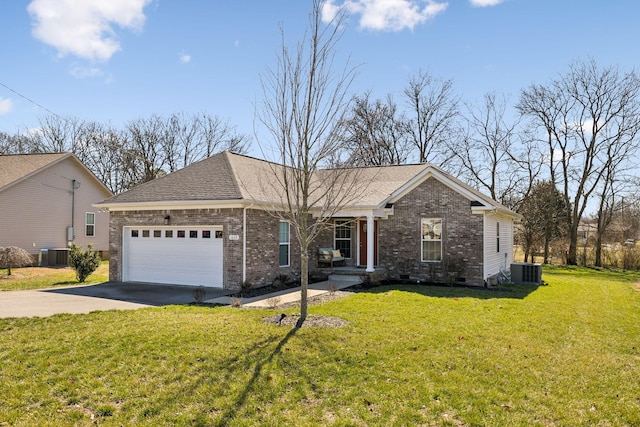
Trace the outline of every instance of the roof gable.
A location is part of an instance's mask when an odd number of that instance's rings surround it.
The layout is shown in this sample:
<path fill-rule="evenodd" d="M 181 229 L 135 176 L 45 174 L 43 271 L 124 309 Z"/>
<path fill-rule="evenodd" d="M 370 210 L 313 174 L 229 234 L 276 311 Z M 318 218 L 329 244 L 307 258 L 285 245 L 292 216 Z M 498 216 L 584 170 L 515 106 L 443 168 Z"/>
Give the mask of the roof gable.
<path fill-rule="evenodd" d="M 28 154 L 0 155 L 0 192 L 18 183 L 55 164 L 71 156 L 71 153 L 54 153 L 50 154 Z"/>
<path fill-rule="evenodd" d="M 0 155 L 0 192 L 12 187 L 60 163 L 68 161 L 75 165 L 82 172 L 89 176 L 94 184 L 98 186 L 105 196 L 110 196 L 112 193 L 101 180 L 96 177 L 94 173 L 85 166 L 73 153 L 68 152 L 66 153 L 17 154 L 11 155 Z"/>

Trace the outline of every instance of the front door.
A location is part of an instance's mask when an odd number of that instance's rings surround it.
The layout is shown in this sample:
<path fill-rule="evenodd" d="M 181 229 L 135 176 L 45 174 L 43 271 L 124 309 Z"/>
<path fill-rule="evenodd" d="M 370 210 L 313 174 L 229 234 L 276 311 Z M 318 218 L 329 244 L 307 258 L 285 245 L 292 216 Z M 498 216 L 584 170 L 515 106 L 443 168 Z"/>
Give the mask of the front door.
<path fill-rule="evenodd" d="M 362 220 L 358 222 L 359 236 L 359 266 L 367 266 L 367 243 L 368 239 L 367 232 L 367 220 Z M 378 227 L 378 221 L 374 220 L 374 265 L 377 265 L 378 261 L 378 245 L 377 241 Z"/>

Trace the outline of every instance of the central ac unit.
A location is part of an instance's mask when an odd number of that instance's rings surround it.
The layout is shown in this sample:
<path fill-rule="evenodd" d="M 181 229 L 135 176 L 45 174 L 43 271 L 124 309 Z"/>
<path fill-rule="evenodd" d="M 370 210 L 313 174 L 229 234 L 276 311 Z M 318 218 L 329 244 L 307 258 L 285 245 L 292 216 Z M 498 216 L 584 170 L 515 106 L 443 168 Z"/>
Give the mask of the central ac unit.
<path fill-rule="evenodd" d="M 511 271 L 511 281 L 516 284 L 542 284 L 542 278 L 541 280 L 542 271 L 542 267 L 540 264 L 528 263 L 512 263 L 510 267 Z"/>

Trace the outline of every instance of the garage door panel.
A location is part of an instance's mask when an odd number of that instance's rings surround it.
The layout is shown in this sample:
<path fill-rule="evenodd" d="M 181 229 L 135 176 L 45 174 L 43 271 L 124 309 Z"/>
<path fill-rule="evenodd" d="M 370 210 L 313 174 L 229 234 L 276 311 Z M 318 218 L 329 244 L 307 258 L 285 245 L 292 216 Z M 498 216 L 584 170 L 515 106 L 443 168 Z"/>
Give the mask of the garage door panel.
<path fill-rule="evenodd" d="M 188 229 L 183 227 L 163 228 L 161 233 L 153 233 L 159 228 L 126 228 L 124 232 L 124 280 L 156 283 L 179 284 L 197 286 L 222 287 L 223 281 L 223 242 L 221 238 L 215 238 L 215 230 L 220 230 L 220 227 L 211 226 Z M 202 230 L 209 230 L 211 238 L 203 238 Z M 177 238 L 178 232 L 185 230 L 185 238 Z M 190 237 L 190 230 L 196 230 L 198 238 Z M 166 230 L 172 231 L 172 237 L 166 238 Z M 138 237 L 133 237 L 131 231 L 136 229 Z M 150 231 L 143 234 L 143 230 Z"/>

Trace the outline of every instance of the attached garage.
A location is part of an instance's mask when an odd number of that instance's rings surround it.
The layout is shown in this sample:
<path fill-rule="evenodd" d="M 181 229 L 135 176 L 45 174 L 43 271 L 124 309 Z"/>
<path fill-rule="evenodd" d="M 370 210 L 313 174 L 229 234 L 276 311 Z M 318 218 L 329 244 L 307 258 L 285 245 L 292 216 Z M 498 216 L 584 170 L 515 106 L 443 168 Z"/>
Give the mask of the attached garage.
<path fill-rule="evenodd" d="M 123 227 L 123 281 L 157 283 L 181 285 L 214 287 L 223 288 L 223 239 L 221 226 L 183 226 L 161 227 Z"/>

